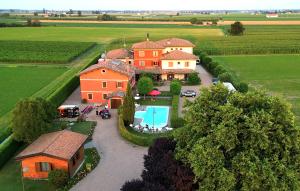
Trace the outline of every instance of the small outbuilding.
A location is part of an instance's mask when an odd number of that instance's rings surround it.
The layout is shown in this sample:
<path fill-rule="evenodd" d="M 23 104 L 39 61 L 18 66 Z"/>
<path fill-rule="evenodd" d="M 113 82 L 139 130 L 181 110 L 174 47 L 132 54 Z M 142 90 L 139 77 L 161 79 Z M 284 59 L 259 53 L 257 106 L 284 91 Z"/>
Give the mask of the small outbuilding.
<path fill-rule="evenodd" d="M 85 135 L 67 130 L 60 131 L 49 133 L 41 135 L 38 139 L 31 144 L 20 153 L 16 156 L 16 160 L 21 162 L 22 174 L 24 178 L 37 179 L 44 179 L 48 178 L 48 173 L 52 170 L 56 169 L 60 169 L 65 170 L 71 178 L 83 163 L 84 161 L 84 150 L 83 146 L 88 137 Z"/>

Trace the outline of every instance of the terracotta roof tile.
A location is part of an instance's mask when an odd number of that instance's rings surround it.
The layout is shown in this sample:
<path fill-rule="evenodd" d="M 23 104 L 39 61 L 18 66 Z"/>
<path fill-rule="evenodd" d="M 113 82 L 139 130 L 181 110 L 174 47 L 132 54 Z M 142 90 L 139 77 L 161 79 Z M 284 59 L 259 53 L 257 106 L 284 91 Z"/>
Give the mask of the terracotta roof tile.
<path fill-rule="evenodd" d="M 161 45 L 155 42 L 151 41 L 143 41 L 145 42 L 141 42 L 133 44 L 132 48 L 135 49 L 163 49 L 165 48 Z"/>
<path fill-rule="evenodd" d="M 184 52 L 185 51 L 175 50 L 173 51 L 172 51 L 163 55 L 164 56 L 160 59 L 163 60 L 196 60 L 200 58 L 192 54 Z"/>
<path fill-rule="evenodd" d="M 72 157 L 84 143 L 86 141 L 87 137 L 88 136 L 78 133 L 67 130 L 61 130 L 63 131 L 59 131 L 51 133 L 41 135 L 38 139 L 31 144 L 20 153 L 17 155 L 16 159 L 19 159 L 32 156 L 39 155 L 48 155 L 68 160 L 72 158 Z"/>
<path fill-rule="evenodd" d="M 103 68 L 109 69 L 126 75 L 130 77 L 133 77 L 135 73 L 134 71 L 134 67 L 123 62 L 119 60 L 106 60 L 102 61 L 98 61 L 100 62 L 91 66 L 81 72 L 80 75 L 86 73 L 91 72 L 89 71 L 97 70 Z M 127 68 L 128 67 L 130 68 Z"/>
<path fill-rule="evenodd" d="M 133 58 L 133 56 L 131 52 L 129 50 L 122 48 L 123 49 L 118 49 L 112 50 L 108 52 L 107 51 L 106 58 L 109 59 L 124 59 L 128 57 L 129 58 Z"/>
<path fill-rule="evenodd" d="M 158 44 L 159 44 L 164 47 L 195 47 L 195 45 L 189 41 L 184 39 L 174 38 L 168 38 L 170 39 L 165 39 L 155 42 Z"/>

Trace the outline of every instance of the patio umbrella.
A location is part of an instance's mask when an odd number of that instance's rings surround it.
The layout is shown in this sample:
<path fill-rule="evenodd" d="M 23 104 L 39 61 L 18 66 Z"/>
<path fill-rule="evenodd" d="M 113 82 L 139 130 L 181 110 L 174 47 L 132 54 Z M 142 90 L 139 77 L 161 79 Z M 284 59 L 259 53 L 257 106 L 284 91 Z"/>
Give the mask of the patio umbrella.
<path fill-rule="evenodd" d="M 160 91 L 156 90 L 152 90 L 152 91 L 148 93 L 148 95 L 155 96 L 160 95 L 162 93 Z"/>

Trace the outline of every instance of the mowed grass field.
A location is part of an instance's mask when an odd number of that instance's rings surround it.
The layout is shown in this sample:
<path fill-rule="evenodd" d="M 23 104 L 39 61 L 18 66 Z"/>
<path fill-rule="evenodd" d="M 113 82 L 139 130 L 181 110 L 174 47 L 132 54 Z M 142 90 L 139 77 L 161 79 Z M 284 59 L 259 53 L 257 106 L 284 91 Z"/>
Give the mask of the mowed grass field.
<path fill-rule="evenodd" d="M 53 80 L 68 70 L 68 68 L 64 67 L 31 67 L 27 66 L 15 67 L 2 67 L 0 64 L 0 85 L 1 89 L 0 96 L 0 117 L 11 110 L 12 110 L 16 103 L 22 98 L 29 97 L 41 89 L 48 84 Z"/>
<path fill-rule="evenodd" d="M 0 62 L 8 62 L 31 63 L 67 63 L 75 58 L 80 55 L 88 49 L 95 45 L 94 43 L 84 42 L 58 42 L 36 41 L 0 41 Z"/>
<path fill-rule="evenodd" d="M 146 34 L 149 33 L 150 37 L 162 38 L 192 36 L 196 38 L 203 38 L 211 36 L 222 36 L 224 35 L 221 29 L 195 28 L 140 28 L 129 28 L 93 27 L 18 27 L 14 28 L 2 28 L 0 31 L 0 40 L 16 40 L 39 41 L 62 41 L 85 42 L 93 42 L 108 43 L 114 39 L 127 38 L 146 38 Z"/>
<path fill-rule="evenodd" d="M 253 56 L 218 56 L 214 57 L 214 60 L 224 64 L 224 66 L 233 71 L 242 80 L 250 83 L 251 87 L 262 88 L 273 93 L 273 94 L 281 96 L 292 104 L 292 108 L 296 115 L 296 121 L 298 126 L 300 126 L 300 55 L 275 55 Z"/>

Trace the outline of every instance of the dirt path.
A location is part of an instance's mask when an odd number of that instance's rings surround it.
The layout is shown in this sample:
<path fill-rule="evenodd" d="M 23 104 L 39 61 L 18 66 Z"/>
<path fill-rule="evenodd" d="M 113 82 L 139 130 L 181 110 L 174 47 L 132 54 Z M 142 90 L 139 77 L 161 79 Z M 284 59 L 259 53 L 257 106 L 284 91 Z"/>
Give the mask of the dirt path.
<path fill-rule="evenodd" d="M 242 24 L 247 25 L 300 25 L 300 21 L 274 21 L 271 20 L 267 21 L 242 21 L 241 20 Z M 218 25 L 230 25 L 234 23 L 236 21 L 224 21 L 222 22 L 218 22 Z"/>

